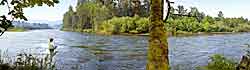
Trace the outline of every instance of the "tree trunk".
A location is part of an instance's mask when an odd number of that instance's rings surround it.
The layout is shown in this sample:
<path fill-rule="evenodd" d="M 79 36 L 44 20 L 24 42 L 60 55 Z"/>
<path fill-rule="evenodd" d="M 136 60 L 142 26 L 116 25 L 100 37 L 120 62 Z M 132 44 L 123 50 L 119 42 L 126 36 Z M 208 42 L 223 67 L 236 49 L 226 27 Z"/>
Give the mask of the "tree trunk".
<path fill-rule="evenodd" d="M 151 13 L 150 19 L 151 23 L 150 25 L 150 29 L 149 46 L 147 58 L 147 65 L 146 69 L 149 70 L 169 70 L 169 66 L 168 51 L 167 34 L 165 28 L 164 30 L 163 17 L 163 7 L 164 1 L 162 0 L 151 0 L 151 10 L 150 15 Z"/>

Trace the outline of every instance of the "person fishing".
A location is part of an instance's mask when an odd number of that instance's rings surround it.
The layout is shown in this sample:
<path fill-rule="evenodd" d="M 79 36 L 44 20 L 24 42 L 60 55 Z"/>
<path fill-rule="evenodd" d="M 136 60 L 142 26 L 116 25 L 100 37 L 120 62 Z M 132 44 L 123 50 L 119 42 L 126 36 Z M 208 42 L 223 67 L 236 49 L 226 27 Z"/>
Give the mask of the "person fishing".
<path fill-rule="evenodd" d="M 57 47 L 54 42 L 54 40 L 55 39 L 51 38 L 49 40 L 48 46 L 49 52 L 50 53 L 45 56 L 48 57 L 49 60 L 46 62 L 48 62 L 48 66 L 51 66 L 52 68 L 53 64 L 53 58 L 56 54 L 58 52 L 54 50 L 57 48 Z"/>
<path fill-rule="evenodd" d="M 48 44 L 50 53 L 53 53 L 54 51 L 57 47 L 57 45 L 56 47 L 53 41 L 55 40 L 52 38 L 51 39 L 50 37 L 49 42 Z"/>

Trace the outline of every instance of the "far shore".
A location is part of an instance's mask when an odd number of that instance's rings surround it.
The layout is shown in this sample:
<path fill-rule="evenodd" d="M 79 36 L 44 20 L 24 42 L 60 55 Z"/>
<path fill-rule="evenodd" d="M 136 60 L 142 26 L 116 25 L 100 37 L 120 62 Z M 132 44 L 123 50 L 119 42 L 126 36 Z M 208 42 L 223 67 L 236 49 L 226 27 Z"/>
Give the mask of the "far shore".
<path fill-rule="evenodd" d="M 249 32 L 167 32 L 168 36 L 171 37 L 180 37 L 195 36 L 201 36 L 214 35 L 218 35 L 233 34 L 247 33 Z M 118 35 L 133 36 L 149 36 L 149 33 L 115 33 L 105 32 L 99 31 L 97 32 L 80 32 L 83 33 L 94 33 L 98 35 Z M 78 31 L 66 30 L 61 30 L 64 31 L 69 31 L 76 32 Z"/>
<path fill-rule="evenodd" d="M 200 32 L 196 33 L 188 32 L 178 32 L 176 33 L 168 32 L 168 36 L 173 37 L 179 37 L 194 36 L 200 36 L 215 35 L 220 35 L 231 34 L 235 34 L 246 33 L 248 32 Z M 124 33 L 120 33 L 114 34 L 101 32 L 97 32 L 96 34 L 101 35 L 119 35 L 134 36 L 149 36 L 149 33 L 142 33 L 138 34 Z"/>

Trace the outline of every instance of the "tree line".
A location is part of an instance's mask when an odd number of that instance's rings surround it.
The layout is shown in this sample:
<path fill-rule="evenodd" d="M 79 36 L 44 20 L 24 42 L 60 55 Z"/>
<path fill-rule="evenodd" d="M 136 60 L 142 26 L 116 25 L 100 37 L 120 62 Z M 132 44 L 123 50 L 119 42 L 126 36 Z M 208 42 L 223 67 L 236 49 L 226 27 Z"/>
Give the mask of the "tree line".
<path fill-rule="evenodd" d="M 138 0 L 95 0 L 78 0 L 78 4 L 75 8 L 77 9 L 74 11 L 72 6 L 69 7 L 69 11 L 68 11 L 64 14 L 63 25 L 63 30 L 75 31 L 82 32 L 94 32 L 117 33 L 148 33 L 149 31 L 149 27 L 150 19 L 149 21 L 150 9 L 150 1 L 148 0 L 142 0 L 144 1 Z M 248 19 L 241 17 L 229 18 L 224 16 L 223 12 L 221 11 L 218 12 L 218 16 L 214 17 L 207 15 L 203 12 L 199 11 L 200 10 L 196 7 L 185 8 L 185 6 L 180 5 L 176 7 L 171 7 L 169 19 L 165 21 L 164 20 L 165 28 L 166 30 L 170 32 L 190 32 L 194 33 L 201 32 L 248 32 L 250 28 L 250 22 Z"/>
<path fill-rule="evenodd" d="M 97 31 L 101 27 L 97 25 L 99 25 L 103 23 L 105 21 L 111 19 L 115 17 L 132 17 L 134 16 L 147 17 L 150 15 L 149 10 L 150 6 L 149 4 L 149 0 L 139 1 L 141 0 L 114 0 L 116 1 L 110 0 L 78 0 L 77 6 L 75 8 L 77 9 L 74 11 L 72 6 L 70 6 L 68 11 L 64 14 L 63 23 L 64 23 L 63 30 L 77 31 L 81 31 L 79 32 L 86 30 Z"/>

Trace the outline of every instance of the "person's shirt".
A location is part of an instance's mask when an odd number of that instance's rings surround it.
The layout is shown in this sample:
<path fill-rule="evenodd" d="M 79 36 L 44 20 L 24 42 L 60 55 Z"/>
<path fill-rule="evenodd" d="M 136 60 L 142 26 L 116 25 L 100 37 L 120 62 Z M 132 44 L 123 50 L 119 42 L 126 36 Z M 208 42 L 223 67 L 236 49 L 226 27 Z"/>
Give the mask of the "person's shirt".
<path fill-rule="evenodd" d="M 55 47 L 54 42 L 49 42 L 49 49 L 54 49 Z"/>

